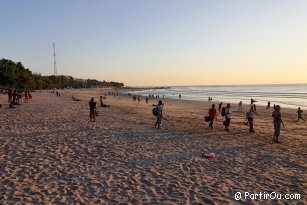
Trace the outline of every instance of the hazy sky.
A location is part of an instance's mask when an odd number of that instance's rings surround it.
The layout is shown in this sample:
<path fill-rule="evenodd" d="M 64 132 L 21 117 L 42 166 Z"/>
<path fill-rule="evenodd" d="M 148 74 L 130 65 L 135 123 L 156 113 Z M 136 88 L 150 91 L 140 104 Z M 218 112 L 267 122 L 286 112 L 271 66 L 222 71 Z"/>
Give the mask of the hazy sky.
<path fill-rule="evenodd" d="M 57 67 L 59 75 L 70 75 L 77 78 L 89 78 L 110 81 L 118 81 L 130 86 L 151 85 L 168 85 L 247 84 L 276 83 L 307 83 L 307 0 L 301 0 L 159 0 L 39 0 L 0 0 L 0 58 L 4 58 L 22 62 L 23 65 L 33 71 L 48 75 L 53 74 L 53 41 L 56 45 Z"/>

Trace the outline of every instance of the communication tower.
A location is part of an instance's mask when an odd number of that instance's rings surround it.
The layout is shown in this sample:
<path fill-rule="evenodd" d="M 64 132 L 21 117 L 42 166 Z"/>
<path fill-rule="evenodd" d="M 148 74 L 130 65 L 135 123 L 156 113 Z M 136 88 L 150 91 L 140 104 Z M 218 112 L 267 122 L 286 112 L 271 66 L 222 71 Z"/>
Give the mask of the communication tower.
<path fill-rule="evenodd" d="M 54 74 L 56 77 L 57 73 L 56 60 L 55 47 L 55 43 L 53 43 L 54 59 Z"/>

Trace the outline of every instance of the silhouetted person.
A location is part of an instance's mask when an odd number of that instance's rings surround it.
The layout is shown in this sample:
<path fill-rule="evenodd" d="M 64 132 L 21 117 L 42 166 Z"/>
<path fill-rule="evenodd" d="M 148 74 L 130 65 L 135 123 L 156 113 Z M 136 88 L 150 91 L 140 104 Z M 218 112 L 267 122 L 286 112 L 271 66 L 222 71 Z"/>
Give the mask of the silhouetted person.
<path fill-rule="evenodd" d="M 91 121 L 95 122 L 96 110 L 96 101 L 95 103 L 94 98 L 91 98 L 90 103 L 89 101 L 90 113 L 90 123 Z"/>
<path fill-rule="evenodd" d="M 302 117 L 303 109 L 302 111 L 300 107 L 299 107 L 297 112 L 298 116 L 297 122 L 298 120 L 299 122 L 299 119 L 303 120 L 305 123 L 305 121 Z"/>
<path fill-rule="evenodd" d="M 219 111 L 220 113 L 221 111 L 222 105 L 222 101 L 221 103 L 220 101 L 218 109 Z"/>
<path fill-rule="evenodd" d="M 281 124 L 282 124 L 284 128 L 284 124 L 282 120 L 280 111 L 281 109 L 279 105 L 276 105 L 274 110 L 272 114 L 272 116 L 274 120 L 274 130 L 273 141 L 278 142 L 279 142 L 280 131 L 281 129 Z"/>
<path fill-rule="evenodd" d="M 269 109 L 270 107 L 270 103 L 271 105 L 270 101 L 268 101 L 266 109 Z"/>
<path fill-rule="evenodd" d="M 252 98 L 251 99 L 251 104 L 255 104 L 253 103 L 258 102 Z"/>

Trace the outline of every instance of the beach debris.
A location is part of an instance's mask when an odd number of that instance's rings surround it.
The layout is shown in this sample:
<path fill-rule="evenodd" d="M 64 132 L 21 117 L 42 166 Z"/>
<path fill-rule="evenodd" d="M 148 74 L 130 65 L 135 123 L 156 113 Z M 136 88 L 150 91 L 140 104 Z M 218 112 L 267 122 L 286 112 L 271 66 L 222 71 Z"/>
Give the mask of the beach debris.
<path fill-rule="evenodd" d="M 207 158 L 215 158 L 218 156 L 213 152 L 209 152 L 203 151 L 201 155 L 202 157 Z"/>

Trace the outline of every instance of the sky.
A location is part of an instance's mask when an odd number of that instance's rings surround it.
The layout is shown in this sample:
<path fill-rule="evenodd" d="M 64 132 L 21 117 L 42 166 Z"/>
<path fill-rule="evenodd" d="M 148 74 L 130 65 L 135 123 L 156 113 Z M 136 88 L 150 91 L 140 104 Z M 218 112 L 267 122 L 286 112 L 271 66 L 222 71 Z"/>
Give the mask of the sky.
<path fill-rule="evenodd" d="M 77 78 L 92 79 L 121 82 L 128 86 L 161 86 L 194 85 L 261 84 L 307 83 L 307 0 L 301 0 L 150 0 L 25 0 L 0 0 L 0 59 L 4 58 L 21 63 L 32 71 L 44 75 L 50 75 L 54 73 L 53 43 L 55 43 L 57 70 L 58 75 L 68 75 Z"/>

